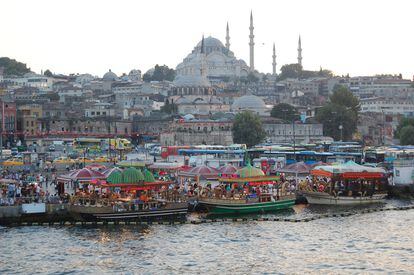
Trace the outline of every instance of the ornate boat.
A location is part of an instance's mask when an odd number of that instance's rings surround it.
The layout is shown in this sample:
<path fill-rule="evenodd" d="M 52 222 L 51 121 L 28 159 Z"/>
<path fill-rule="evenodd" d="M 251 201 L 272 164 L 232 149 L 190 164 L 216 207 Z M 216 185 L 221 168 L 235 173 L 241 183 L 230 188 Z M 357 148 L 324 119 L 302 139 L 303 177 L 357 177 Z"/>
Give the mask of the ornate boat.
<path fill-rule="evenodd" d="M 355 205 L 375 203 L 379 203 L 384 202 L 388 195 L 387 190 L 388 181 L 385 169 L 368 167 L 350 161 L 344 164 L 320 166 L 315 167 L 311 172 L 314 182 L 313 186 L 305 185 L 300 185 L 300 193 L 305 196 L 309 204 L 336 205 Z"/>
<path fill-rule="evenodd" d="M 223 214 L 243 214 L 262 213 L 269 212 L 291 208 L 295 203 L 295 195 L 283 197 L 282 199 L 278 199 L 271 194 L 264 194 L 259 197 L 255 199 L 226 199 L 204 198 L 200 199 L 198 203 L 203 205 L 207 209 L 210 214 L 218 215 Z"/>
<path fill-rule="evenodd" d="M 80 198 L 75 198 L 69 206 L 69 212 L 74 219 L 80 221 L 132 221 L 164 220 L 167 219 L 185 219 L 188 210 L 188 206 L 187 202 L 172 202 L 160 200 L 156 200 L 144 202 L 139 200 L 131 200 L 127 201 L 117 200 L 99 200 Z"/>
<path fill-rule="evenodd" d="M 217 215 L 226 214 L 248 214 L 269 212 L 291 208 L 295 203 L 296 198 L 294 194 L 289 194 L 286 188 L 278 183 L 279 176 L 268 176 L 264 175 L 263 171 L 248 164 L 247 166 L 241 169 L 232 177 L 218 178 L 221 187 L 231 187 L 231 191 L 223 189 L 218 189 L 214 190 L 214 195 L 212 190 L 203 190 L 197 202 L 201 207 L 206 209 L 209 214 Z M 262 187 L 268 191 L 272 188 L 272 192 L 261 192 L 256 189 Z"/>

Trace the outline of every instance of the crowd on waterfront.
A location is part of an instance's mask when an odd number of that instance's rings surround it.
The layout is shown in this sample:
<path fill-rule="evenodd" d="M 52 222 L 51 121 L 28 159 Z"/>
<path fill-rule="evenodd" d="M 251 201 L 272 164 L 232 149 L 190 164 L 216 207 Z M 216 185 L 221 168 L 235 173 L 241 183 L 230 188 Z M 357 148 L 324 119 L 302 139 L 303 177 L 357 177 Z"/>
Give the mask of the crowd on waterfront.
<path fill-rule="evenodd" d="M 26 202 L 38 202 L 59 203 L 62 199 L 58 196 L 56 186 L 57 188 L 56 181 L 57 177 L 56 173 L 33 173 L 24 170 L 12 171 L 5 169 L 1 172 L 0 189 L 0 206 L 20 204 Z"/>

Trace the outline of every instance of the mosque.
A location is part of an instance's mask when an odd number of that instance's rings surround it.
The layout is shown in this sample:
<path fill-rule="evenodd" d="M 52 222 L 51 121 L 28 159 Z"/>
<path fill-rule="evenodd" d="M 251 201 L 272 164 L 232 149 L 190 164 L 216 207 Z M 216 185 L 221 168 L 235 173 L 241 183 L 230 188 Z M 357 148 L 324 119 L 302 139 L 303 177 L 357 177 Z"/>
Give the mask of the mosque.
<path fill-rule="evenodd" d="M 254 36 L 253 13 L 250 14 L 249 39 L 249 52 L 250 54 L 249 67 L 245 61 L 236 58 L 234 54 L 230 49 L 230 41 L 229 26 L 227 22 L 226 30 L 225 45 L 218 39 L 210 36 L 205 38 L 196 45 L 193 50 L 176 68 L 176 78 L 174 82 L 176 86 L 186 86 L 194 84 L 199 81 L 199 73 L 202 68 L 200 68 L 201 64 L 204 63 L 206 75 L 209 82 L 219 82 L 223 80 L 234 78 L 245 77 L 251 72 L 255 72 L 254 57 L 255 45 Z M 276 76 L 276 53 L 275 46 L 273 43 L 272 68 L 272 74 Z M 298 64 L 302 65 L 302 53 L 301 40 L 299 36 L 298 47 Z M 202 51 L 205 55 L 199 55 Z"/>
<path fill-rule="evenodd" d="M 168 94 L 171 101 L 177 103 L 180 114 L 210 114 L 219 111 L 223 112 L 227 111 L 240 112 L 246 110 L 250 110 L 261 115 L 267 115 L 269 111 L 262 99 L 256 96 L 250 95 L 243 96 L 239 98 L 230 106 L 220 101 L 212 84 L 236 78 L 245 77 L 250 73 L 258 74 L 254 65 L 254 35 L 253 16 L 251 12 L 250 17 L 249 51 L 250 55 L 249 66 L 242 60 L 236 58 L 234 54 L 230 49 L 230 41 L 229 26 L 227 23 L 226 32 L 226 41 L 225 45 L 218 39 L 210 36 L 202 39 L 188 56 L 184 58 L 183 62 L 177 65 L 176 70 L 176 76 L 173 83 L 173 87 Z M 273 43 L 272 68 L 272 74 L 276 77 L 276 55 L 275 46 Z M 298 49 L 298 64 L 302 65 L 302 55 L 301 40 L 299 36 Z"/>

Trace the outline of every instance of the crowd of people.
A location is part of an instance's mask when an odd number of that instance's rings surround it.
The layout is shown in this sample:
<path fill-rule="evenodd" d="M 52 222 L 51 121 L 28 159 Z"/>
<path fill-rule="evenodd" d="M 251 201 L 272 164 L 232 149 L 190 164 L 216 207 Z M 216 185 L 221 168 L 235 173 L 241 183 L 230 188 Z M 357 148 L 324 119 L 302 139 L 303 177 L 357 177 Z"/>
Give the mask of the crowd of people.
<path fill-rule="evenodd" d="M 0 188 L 0 206 L 7 206 L 31 202 L 41 202 L 58 203 L 60 199 L 57 195 L 56 190 L 56 173 L 35 174 L 24 170 L 12 171 L 5 169 L 1 171 Z"/>

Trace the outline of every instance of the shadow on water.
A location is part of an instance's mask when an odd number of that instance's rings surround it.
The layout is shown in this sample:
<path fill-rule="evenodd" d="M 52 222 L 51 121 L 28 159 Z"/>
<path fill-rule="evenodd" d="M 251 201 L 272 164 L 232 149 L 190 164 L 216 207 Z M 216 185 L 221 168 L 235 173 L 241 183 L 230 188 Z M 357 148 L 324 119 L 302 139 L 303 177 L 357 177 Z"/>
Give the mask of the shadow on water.
<path fill-rule="evenodd" d="M 211 219 L 250 219 L 265 218 L 270 216 L 274 216 L 276 215 L 282 217 L 286 217 L 295 214 L 295 210 L 293 209 L 282 209 L 284 210 L 270 211 L 265 213 L 249 214 L 220 214 L 222 215 L 207 214 L 203 216 L 199 216 L 202 218 Z"/>

